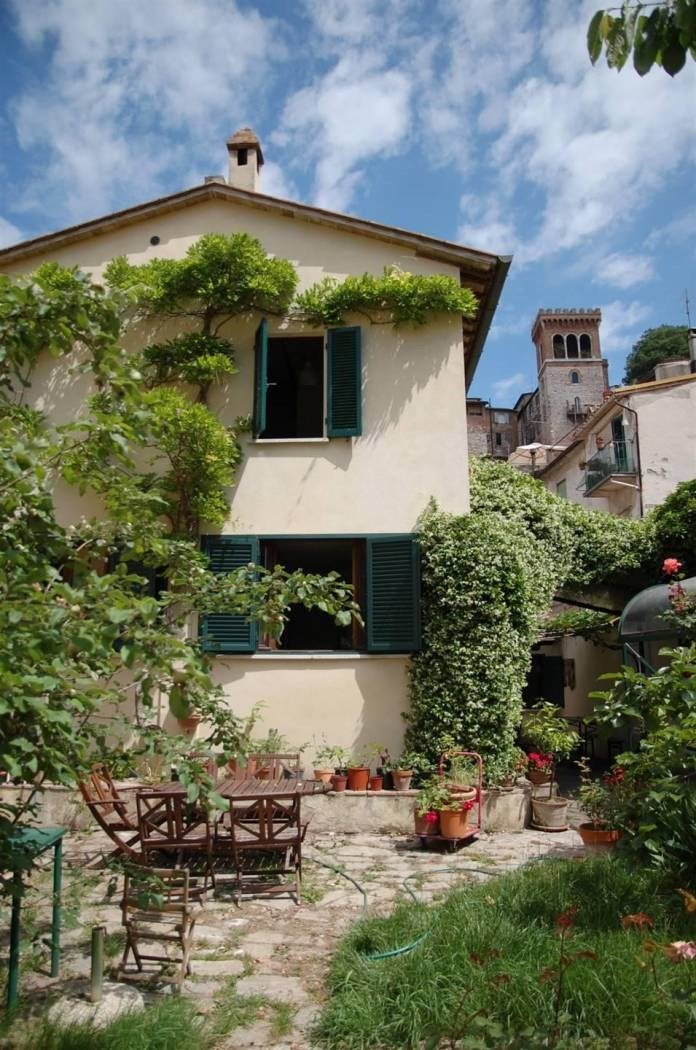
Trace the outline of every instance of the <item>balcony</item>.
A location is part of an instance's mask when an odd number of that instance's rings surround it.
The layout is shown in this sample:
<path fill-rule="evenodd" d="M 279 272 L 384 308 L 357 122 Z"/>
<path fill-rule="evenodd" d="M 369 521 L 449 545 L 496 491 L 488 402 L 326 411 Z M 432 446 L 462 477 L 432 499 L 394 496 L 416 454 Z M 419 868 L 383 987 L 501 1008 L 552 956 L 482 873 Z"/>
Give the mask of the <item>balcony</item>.
<path fill-rule="evenodd" d="M 566 401 L 566 413 L 568 418 L 575 422 L 584 421 L 594 409 L 594 405 L 582 404 L 578 398 L 573 401 Z"/>
<path fill-rule="evenodd" d="M 627 487 L 637 487 L 637 472 L 631 443 L 617 440 L 608 443 L 606 447 L 598 451 L 586 462 L 585 473 L 585 495 L 596 497 L 604 496 L 611 492 L 619 491 Z"/>

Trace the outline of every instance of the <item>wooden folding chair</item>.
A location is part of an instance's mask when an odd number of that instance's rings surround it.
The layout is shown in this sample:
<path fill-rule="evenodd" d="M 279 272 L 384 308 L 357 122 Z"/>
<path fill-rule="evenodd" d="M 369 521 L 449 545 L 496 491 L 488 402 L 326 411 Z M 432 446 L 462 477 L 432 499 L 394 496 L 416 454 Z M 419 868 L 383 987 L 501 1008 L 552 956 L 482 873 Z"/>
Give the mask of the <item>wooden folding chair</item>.
<path fill-rule="evenodd" d="M 123 976 L 131 976 L 127 968 L 131 953 L 139 974 L 144 973 L 144 963 L 160 963 L 167 969 L 175 965 L 179 968 L 174 976 L 160 972 L 160 978 L 174 982 L 179 990 L 184 979 L 191 972 L 189 959 L 192 945 L 194 928 L 200 909 L 192 907 L 200 898 L 200 890 L 192 886 L 188 869 L 143 869 L 141 873 L 126 873 L 122 903 L 122 924 L 125 928 L 126 942 L 119 970 Z M 142 951 L 142 942 L 151 942 L 177 946 L 180 951 L 177 955 L 151 953 Z"/>
<path fill-rule="evenodd" d="M 182 794 L 147 789 L 136 792 L 136 801 L 141 849 L 145 864 L 152 864 L 158 855 L 167 854 L 174 856 L 178 864 L 186 863 L 190 867 L 201 860 L 205 876 L 205 888 L 209 874 L 214 887 L 215 883 L 212 859 L 212 840 L 210 824 L 206 813 L 199 808 L 187 803 Z"/>
<path fill-rule="evenodd" d="M 249 755 L 249 760 L 255 764 L 255 777 L 262 779 L 282 779 L 286 772 L 294 773 L 300 769 L 300 752 L 297 753 L 261 753 Z"/>
<path fill-rule="evenodd" d="M 227 850 L 231 853 L 236 877 L 236 896 L 239 903 L 245 890 L 253 894 L 274 894 L 287 892 L 287 884 L 277 881 L 277 876 L 294 875 L 296 904 L 300 903 L 302 864 L 301 848 L 307 825 L 301 823 L 300 794 L 287 795 L 280 794 L 253 800 L 245 804 L 243 799 L 233 800 L 229 811 L 223 815 L 222 830 L 228 832 L 227 836 L 217 835 L 216 852 L 221 853 Z"/>
<path fill-rule="evenodd" d="M 83 798 L 92 815 L 101 828 L 116 845 L 118 853 L 137 863 L 143 859 L 140 847 L 140 837 L 136 814 L 116 788 L 106 767 L 101 764 L 96 764 L 88 776 L 78 781 L 78 785 Z"/>

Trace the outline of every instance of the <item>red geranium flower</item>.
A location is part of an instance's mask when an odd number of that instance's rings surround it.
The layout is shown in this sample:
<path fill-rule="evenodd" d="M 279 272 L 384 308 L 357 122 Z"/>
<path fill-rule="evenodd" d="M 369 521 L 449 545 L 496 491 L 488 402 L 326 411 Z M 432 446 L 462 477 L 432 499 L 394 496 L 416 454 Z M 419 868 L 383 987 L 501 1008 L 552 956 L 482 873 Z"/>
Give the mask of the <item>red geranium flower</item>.
<path fill-rule="evenodd" d="M 574 924 L 574 920 L 579 910 L 579 906 L 573 906 L 555 917 L 555 926 L 560 929 L 570 929 Z"/>
<path fill-rule="evenodd" d="M 682 567 L 682 563 L 676 558 L 666 558 L 663 563 L 662 570 L 665 575 L 674 575 L 678 573 Z"/>
<path fill-rule="evenodd" d="M 624 929 L 635 928 L 641 930 L 645 928 L 654 928 L 653 920 L 645 913 L 641 912 L 639 913 L 631 914 L 624 916 L 621 920 L 621 924 Z"/>
<path fill-rule="evenodd" d="M 428 824 L 435 824 L 438 820 L 438 816 L 437 812 L 430 810 L 425 815 L 425 819 Z"/>

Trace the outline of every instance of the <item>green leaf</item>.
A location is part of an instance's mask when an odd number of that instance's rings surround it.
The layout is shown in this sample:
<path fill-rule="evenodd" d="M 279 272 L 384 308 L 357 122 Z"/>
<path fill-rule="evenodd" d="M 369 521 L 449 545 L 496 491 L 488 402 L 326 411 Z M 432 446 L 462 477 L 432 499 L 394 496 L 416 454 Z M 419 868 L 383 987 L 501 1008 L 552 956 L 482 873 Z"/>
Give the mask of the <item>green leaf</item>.
<path fill-rule="evenodd" d="M 686 60 L 686 51 L 683 45 L 681 44 L 678 36 L 675 33 L 671 38 L 668 45 L 661 53 L 661 64 L 665 71 L 671 76 L 675 75 L 684 67 Z"/>
<path fill-rule="evenodd" d="M 592 64 L 595 64 L 601 53 L 603 40 L 601 32 L 601 27 L 605 12 L 601 9 L 595 13 L 588 28 L 587 37 L 587 45 L 589 54 Z"/>

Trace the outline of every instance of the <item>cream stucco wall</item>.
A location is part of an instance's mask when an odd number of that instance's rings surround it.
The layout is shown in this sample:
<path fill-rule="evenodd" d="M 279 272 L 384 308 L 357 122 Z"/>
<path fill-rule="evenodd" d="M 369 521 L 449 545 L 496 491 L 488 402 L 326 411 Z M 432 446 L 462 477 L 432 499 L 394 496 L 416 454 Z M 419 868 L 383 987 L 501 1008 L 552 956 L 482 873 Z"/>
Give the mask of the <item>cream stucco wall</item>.
<path fill-rule="evenodd" d="M 630 406 L 638 411 L 644 507 L 646 512 L 664 501 L 680 482 L 696 478 L 696 377 L 692 380 L 658 390 L 642 392 L 631 397 Z"/>
<path fill-rule="evenodd" d="M 310 441 L 257 442 L 244 437 L 245 455 L 231 499 L 232 514 L 223 531 L 256 534 L 316 534 L 412 531 L 431 495 L 448 512 L 468 511 L 466 400 L 462 335 L 460 319 L 444 317 L 422 328 L 394 331 L 390 325 L 372 325 L 359 317 L 348 320 L 362 326 L 363 432 L 359 438 Z M 216 675 L 235 709 L 244 715 L 258 701 L 266 702 L 261 730 L 276 727 L 297 744 L 325 734 L 330 742 L 350 747 L 376 741 L 399 753 L 403 731 L 401 712 L 407 708 L 407 657 L 347 656 L 290 659 L 277 655 L 215 659 Z M 411 249 L 294 217 L 220 201 L 207 201 L 102 233 L 31 259 L 29 270 L 48 260 L 81 267 L 99 280 L 108 261 L 119 254 L 138 264 L 154 257 L 177 258 L 204 232 L 246 232 L 258 237 L 269 253 L 291 259 L 298 271 L 301 289 L 327 276 L 380 272 L 391 263 L 420 274 L 443 273 L 459 279 L 456 267 L 417 255 Z M 253 401 L 253 337 L 258 318 L 231 321 L 224 332 L 236 345 L 239 373 L 211 393 L 210 406 L 227 422 L 251 413 Z M 69 373 L 68 362 L 45 362 L 36 373 L 37 404 L 58 423 L 76 419 L 89 389 L 84 378 Z M 56 493 L 60 519 L 65 523 L 100 511 L 98 503 L 62 487 Z M 270 320 L 270 335 L 314 332 Z M 160 238 L 156 247 L 149 244 L 152 235 Z"/>

